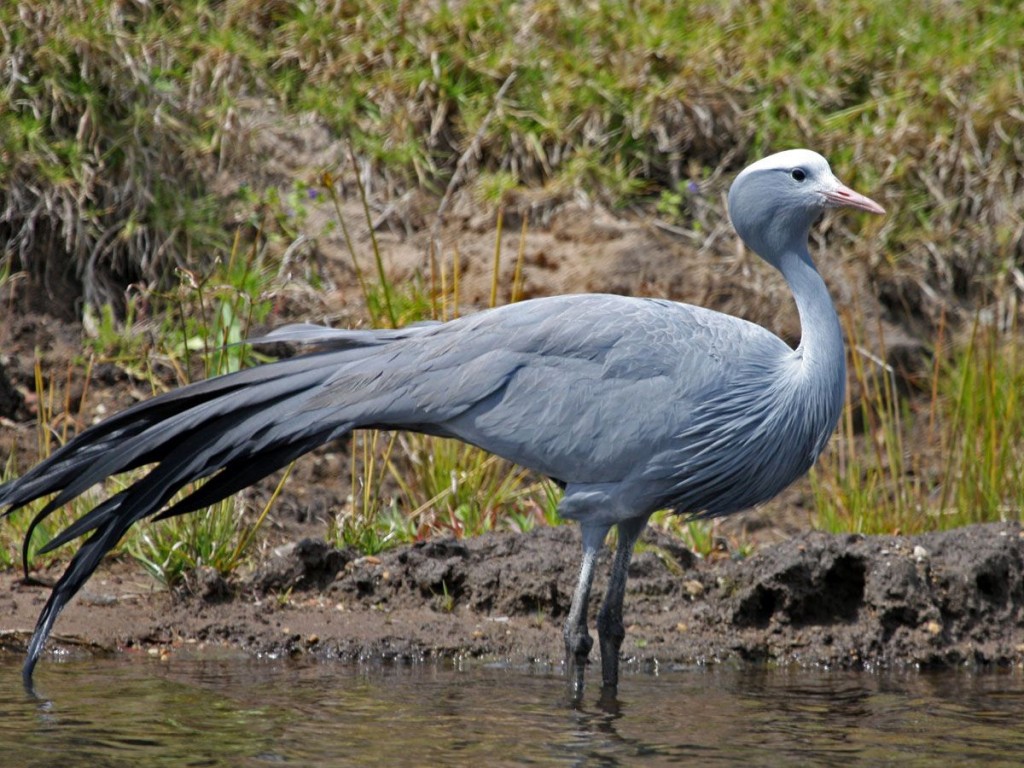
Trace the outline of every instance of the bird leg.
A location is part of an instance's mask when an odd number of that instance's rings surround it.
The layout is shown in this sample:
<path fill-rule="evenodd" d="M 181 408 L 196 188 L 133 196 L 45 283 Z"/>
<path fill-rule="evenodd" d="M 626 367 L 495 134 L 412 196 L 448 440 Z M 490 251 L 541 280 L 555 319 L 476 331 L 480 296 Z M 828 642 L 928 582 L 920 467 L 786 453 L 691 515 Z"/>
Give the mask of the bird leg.
<path fill-rule="evenodd" d="M 635 545 L 647 522 L 646 518 L 636 518 L 617 523 L 618 542 L 605 598 L 597 617 L 597 626 L 601 652 L 602 668 L 602 684 L 604 689 L 616 689 L 618 681 L 619 653 L 625 636 L 625 629 L 622 617 L 625 592 L 629 566 Z"/>
<path fill-rule="evenodd" d="M 594 641 L 587 630 L 587 611 L 597 554 L 602 546 L 609 527 L 604 525 L 590 526 L 584 525 L 582 529 L 583 539 L 583 553 L 578 583 L 573 595 L 569 612 L 563 631 L 566 653 L 566 664 L 575 697 L 582 693 L 585 665 Z"/>

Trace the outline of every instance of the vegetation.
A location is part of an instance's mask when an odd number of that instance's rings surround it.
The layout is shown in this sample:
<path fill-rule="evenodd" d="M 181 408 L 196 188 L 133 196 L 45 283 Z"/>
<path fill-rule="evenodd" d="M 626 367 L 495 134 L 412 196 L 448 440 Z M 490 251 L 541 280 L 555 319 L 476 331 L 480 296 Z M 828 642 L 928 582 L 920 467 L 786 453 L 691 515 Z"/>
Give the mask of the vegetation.
<path fill-rule="evenodd" d="M 251 348 L 236 343 L 249 336 L 249 326 L 266 318 L 271 294 L 280 289 L 280 278 L 267 268 L 255 247 L 243 253 L 237 246 L 206 277 L 182 271 L 179 288 L 166 295 L 153 292 L 129 294 L 125 322 L 114 321 L 110 307 L 105 305 L 100 317 L 87 322 L 92 328 L 87 357 L 67 369 L 65 383 L 46 379 L 37 360 L 36 379 L 38 458 L 46 457 L 74 433 L 75 424 L 66 414 L 79 412 L 78 404 L 57 403 L 58 392 L 71 392 L 70 380 L 77 375 L 90 385 L 94 364 L 113 362 L 147 385 L 152 392 L 187 383 L 196 374 L 206 377 L 241 369 L 254 356 Z M 167 583 L 176 583 L 187 570 L 206 565 L 227 575 L 242 562 L 284 481 L 286 472 L 254 521 L 246 523 L 245 506 L 239 498 L 231 498 L 200 512 L 154 524 L 145 522 L 134 528 L 124 546 L 153 573 Z M 97 503 L 101 496 L 90 492 L 36 526 L 25 552 L 30 558 L 65 526 Z M 0 535 L 0 566 L 12 565 L 36 514 L 44 506 L 40 501 L 11 516 Z M 117 492 L 139 476 L 137 472 L 116 479 L 103 492 Z M 165 308 L 157 320 L 144 323 L 141 317 L 154 303 Z M 3 479 L 12 476 L 16 455 L 10 455 Z"/>
<path fill-rule="evenodd" d="M 986 300 L 1022 254 L 1015 213 L 1024 207 L 1018 169 L 1024 156 L 1022 57 L 1017 31 L 1024 26 L 1024 10 L 1015 4 L 914 2 L 897 4 L 861 0 L 836 6 L 805 2 L 669 4 L 644 0 L 571 4 L 499 2 L 427 3 L 223 0 L 157 4 L 106 0 L 88 4 L 38 0 L 0 7 L 2 109 L 0 115 L 0 229 L 7 259 L 50 286 L 69 281 L 94 306 L 121 301 L 124 284 L 168 280 L 175 265 L 187 266 L 227 248 L 221 223 L 224 205 L 211 183 L 216 171 L 244 164 L 257 152 L 258 127 L 312 115 L 350 145 L 375 182 L 376 194 L 394 198 L 413 186 L 441 192 L 454 176 L 472 137 L 474 172 L 526 184 L 578 190 L 616 203 L 654 197 L 783 145 L 812 145 L 829 155 L 851 183 L 887 191 L 894 208 L 882 232 L 885 258 L 876 267 L 877 287 L 893 311 L 919 313 L 934 320 L 942 304 L 973 295 Z"/>
<path fill-rule="evenodd" d="M 74 519 L 88 511 L 97 501 L 93 493 L 86 493 L 39 524 L 27 542 L 22 543 L 36 514 L 43 504 L 33 505 L 9 517 L 0 531 L 0 567 L 6 568 L 14 565 L 21 554 L 30 559 L 34 557 L 37 550 Z M 58 445 L 66 441 L 74 423 L 61 415 L 73 411 L 69 394 L 65 395 L 66 401 L 58 408 L 56 387 L 47 387 L 41 367 L 37 359 L 35 366 L 35 392 L 37 399 L 37 455 L 40 459 L 48 457 Z M 14 470 L 16 457 L 12 452 L 0 474 L 0 480 L 8 480 L 15 476 Z M 68 368 L 66 374 L 68 378 L 79 373 L 72 368 Z M 64 388 L 65 393 L 69 393 L 70 388 Z"/>
<path fill-rule="evenodd" d="M 443 2 L 193 0 L 168 5 L 116 0 L 81 3 L 35 0 L 0 6 L 0 288 L 17 280 L 60 297 L 50 310 L 83 318 L 93 341 L 75 376 L 96 361 L 111 361 L 154 390 L 250 363 L 248 348 L 231 345 L 264 319 L 295 265 L 290 257 L 309 234 L 306 204 L 319 194 L 331 198 L 363 295 L 367 323 L 389 325 L 452 316 L 460 307 L 458 260 L 425 253 L 432 269 L 405 286 L 389 282 L 376 242 L 354 243 L 341 212 L 341 197 L 358 195 L 368 223 L 373 205 L 417 189 L 436 194 L 438 222 L 453 196 L 470 189 L 498 210 L 509 192 L 526 186 L 584 195 L 611 205 L 641 206 L 699 237 L 710 216 L 722 219 L 721 200 L 693 203 L 708 182 L 768 150 L 800 144 L 821 149 L 853 186 L 882 190 L 891 215 L 860 243 L 838 224 L 827 235 L 847 258 L 871 260 L 871 289 L 889 316 L 930 340 L 932 366 L 921 380 L 898 377 L 862 316 L 844 317 L 851 349 L 851 388 L 839 435 L 814 475 L 812 488 L 822 527 L 834 530 L 911 531 L 1020 514 L 1022 503 L 1021 355 L 1015 340 L 1024 246 L 1018 213 L 1024 209 L 1024 85 L 1019 37 L 1024 9 L 1014 4 L 909 2 L 672 4 L 647 0 L 585 3 Z M 460 534 L 553 522 L 557 491 L 514 467 L 462 446 L 434 439 L 367 433 L 353 439 L 353 501 L 331 524 L 331 536 L 369 552 L 439 530 Z M 169 580 L 199 562 L 227 571 L 239 564 L 267 510 L 230 501 L 213 510 L 143 530 L 126 548 Z M 261 128 L 313 120 L 346 148 L 334 164 L 281 190 L 258 184 L 224 185 L 223 171 L 242 175 L 260 153 Z M 39 374 L 40 456 L 75 427 L 50 407 L 58 389 Z M 0 529 L 0 565 L 13 561 L 32 510 Z M 665 521 L 708 553 L 716 545 L 711 525 Z M 515 300 L 521 289 L 515 278 L 500 293 Z M 51 532 L 41 527 L 33 549 Z"/>
<path fill-rule="evenodd" d="M 849 397 L 837 437 L 812 477 L 820 526 L 827 530 L 908 534 L 994 520 L 1020 519 L 1024 502 L 1024 360 L 1018 336 L 975 321 L 965 344 L 944 344 L 941 334 L 933 354 L 933 368 L 925 385 L 927 397 L 902 398 L 893 370 L 857 344 L 856 329 L 847 324 L 853 347 L 853 378 L 860 397 Z"/>

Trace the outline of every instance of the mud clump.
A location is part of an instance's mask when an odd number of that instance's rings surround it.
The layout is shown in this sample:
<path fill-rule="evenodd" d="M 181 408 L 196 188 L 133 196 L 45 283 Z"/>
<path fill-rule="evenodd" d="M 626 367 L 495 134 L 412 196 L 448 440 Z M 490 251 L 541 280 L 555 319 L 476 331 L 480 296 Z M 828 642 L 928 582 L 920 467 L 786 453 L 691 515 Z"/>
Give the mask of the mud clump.
<path fill-rule="evenodd" d="M 339 550 L 330 546 L 325 540 L 307 538 L 276 548 L 267 562 L 263 564 L 249 580 L 249 586 L 263 595 L 275 591 L 321 589 L 326 588 L 346 565 L 357 556 L 350 550 Z"/>
<path fill-rule="evenodd" d="M 729 563 L 717 576 L 717 607 L 698 633 L 694 648 L 716 657 L 737 655 L 743 658 L 842 666 L 951 666 L 966 663 L 1001 664 L 1019 661 L 1024 650 L 1024 543 L 1018 524 L 991 524 L 914 537 L 840 536 L 812 533 L 768 549 L 742 563 Z M 729 648 L 724 653 L 720 643 L 731 634 Z M 718 627 L 720 639 L 707 630 Z"/>
<path fill-rule="evenodd" d="M 633 662 L 702 663 L 730 660 L 839 667 L 938 667 L 1010 664 L 1024 662 L 1024 534 L 1017 523 L 981 525 L 914 537 L 804 534 L 740 560 L 702 561 L 662 532 L 648 531 L 632 564 L 625 611 L 628 632 L 622 653 Z M 108 647 L 226 644 L 251 652 L 353 660 L 482 656 L 559 663 L 562 656 L 561 629 L 575 585 L 581 544 L 575 525 L 522 533 L 493 533 L 467 540 L 439 539 L 364 557 L 311 538 L 277 549 L 268 562 L 228 589 L 212 578 L 199 579 L 195 591 L 140 593 L 137 580 L 100 574 L 68 611 L 57 629 Z M 20 583 L 15 572 L 0 574 L 0 612 L 5 632 L 0 647 L 20 648 L 48 591 Z M 611 557 L 606 551 L 598 564 L 591 615 L 595 615 L 605 586 Z"/>

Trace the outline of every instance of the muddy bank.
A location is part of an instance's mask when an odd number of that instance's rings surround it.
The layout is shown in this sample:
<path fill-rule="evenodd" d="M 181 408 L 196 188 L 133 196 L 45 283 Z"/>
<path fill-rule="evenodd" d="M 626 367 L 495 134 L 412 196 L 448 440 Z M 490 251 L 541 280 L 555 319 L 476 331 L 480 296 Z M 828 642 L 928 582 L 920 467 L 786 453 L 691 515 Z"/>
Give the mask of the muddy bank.
<path fill-rule="evenodd" d="M 232 585 L 211 574 L 195 576 L 186 591 L 161 592 L 130 563 L 117 563 L 98 574 L 61 618 L 54 648 L 133 651 L 172 656 L 179 649 L 231 648 L 253 654 L 302 655 L 341 660 L 416 660 L 464 656 L 561 663 L 560 625 L 568 609 L 576 573 L 580 537 L 574 525 L 525 534 L 492 534 L 468 541 L 436 540 L 361 559 L 311 538 L 281 548 L 262 568 Z M 665 535 L 650 531 L 634 559 L 626 605 L 627 638 L 622 652 L 634 663 L 745 661 L 846 667 L 915 665 L 928 667 L 1020 663 L 1024 658 L 1024 534 L 1019 524 L 991 524 L 914 537 L 864 537 L 806 533 L 741 560 L 701 561 Z M 49 590 L 20 582 L 17 572 L 0 573 L 0 647 L 19 654 Z M 604 554 L 595 592 L 603 589 L 610 553 Z"/>

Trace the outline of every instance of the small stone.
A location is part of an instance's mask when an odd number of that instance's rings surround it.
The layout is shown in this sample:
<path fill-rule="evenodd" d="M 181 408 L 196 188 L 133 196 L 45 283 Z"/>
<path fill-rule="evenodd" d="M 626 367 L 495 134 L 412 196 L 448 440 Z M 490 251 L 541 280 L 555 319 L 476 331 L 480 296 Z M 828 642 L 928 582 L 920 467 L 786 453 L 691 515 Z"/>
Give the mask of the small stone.
<path fill-rule="evenodd" d="M 938 635 L 941 631 L 941 626 L 937 621 L 932 620 L 927 623 L 925 627 L 928 632 L 933 635 Z"/>
<path fill-rule="evenodd" d="M 926 561 L 929 557 L 929 553 L 927 549 L 920 545 L 916 545 L 913 549 L 913 555 L 915 560 L 920 563 Z"/>
<path fill-rule="evenodd" d="M 676 631 L 681 633 L 688 632 L 688 624 L 681 622 L 676 624 Z"/>
<path fill-rule="evenodd" d="M 695 598 L 702 596 L 704 592 L 704 585 L 699 581 L 690 579 L 684 582 L 682 586 L 686 592 L 690 597 Z"/>
<path fill-rule="evenodd" d="M 291 543 L 284 544 L 277 547 L 272 551 L 273 556 L 276 557 L 282 558 L 290 556 L 296 549 L 296 542 L 289 542 Z"/>

